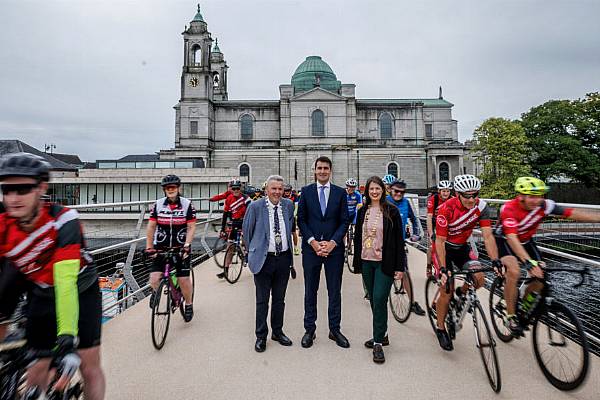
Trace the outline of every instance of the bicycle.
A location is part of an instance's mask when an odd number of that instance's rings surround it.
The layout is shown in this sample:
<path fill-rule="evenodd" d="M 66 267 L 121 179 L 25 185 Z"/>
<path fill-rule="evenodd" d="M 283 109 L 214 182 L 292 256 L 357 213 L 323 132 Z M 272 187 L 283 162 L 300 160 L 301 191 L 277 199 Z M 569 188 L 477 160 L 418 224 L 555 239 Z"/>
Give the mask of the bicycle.
<path fill-rule="evenodd" d="M 153 345 L 158 350 L 162 349 L 165 343 L 167 337 L 170 321 L 171 314 L 179 309 L 183 318 L 184 314 L 184 298 L 181 289 L 178 284 L 175 274 L 175 265 L 182 249 L 176 248 L 165 250 L 156 250 L 156 257 L 160 257 L 164 258 L 164 272 L 158 287 L 154 295 L 154 302 L 152 306 L 151 327 Z M 192 300 L 193 298 L 195 282 L 193 268 L 190 268 L 190 276 L 192 283 Z"/>
<path fill-rule="evenodd" d="M 579 319 L 569 308 L 558 301 L 553 297 L 551 287 L 546 279 L 546 274 L 558 272 L 569 272 L 578 273 L 582 276 L 580 282 L 572 286 L 576 288 L 584 284 L 585 278 L 589 273 L 588 269 L 576 270 L 565 268 L 544 268 L 544 279 L 539 279 L 544 285 L 536 305 L 527 313 L 523 311 L 523 300 L 519 294 L 517 301 L 517 317 L 522 328 L 528 330 L 532 325 L 532 338 L 534 354 L 537 362 L 545 377 L 552 385 L 561 390 L 568 391 L 576 389 L 585 381 L 589 368 L 589 346 L 585 332 Z M 506 303 L 504 299 L 504 278 L 499 277 L 494 280 L 490 289 L 489 307 L 494 330 L 501 341 L 508 343 L 514 339 L 507 327 Z M 528 278 L 519 280 L 525 284 L 534 279 Z M 568 358 L 569 353 L 574 354 L 575 362 Z M 567 359 L 566 363 L 559 362 L 563 357 Z M 559 376 L 560 372 L 570 376 Z M 547 344 L 547 348 L 542 348 L 543 344 Z"/>
<path fill-rule="evenodd" d="M 479 261 L 473 260 L 466 262 L 461 271 L 452 272 L 451 278 L 447 280 L 445 288 L 441 288 L 441 281 L 434 276 L 429 277 L 426 282 L 425 295 L 428 316 L 435 334 L 437 326 L 437 315 L 435 306 L 441 290 L 449 291 L 451 279 L 462 276 L 462 280 L 470 286 L 464 297 L 452 296 L 445 321 L 446 330 L 453 341 L 456 337 L 456 333 L 462 329 L 464 319 L 467 313 L 472 314 L 476 346 L 479 350 L 483 365 L 491 387 L 497 394 L 501 389 L 501 375 L 495 348 L 496 343 L 492 336 L 482 307 L 474 287 L 474 274 L 481 272 L 490 272 L 495 270 L 490 267 L 482 268 Z"/>
<path fill-rule="evenodd" d="M 351 273 L 354 273 L 354 268 L 352 264 L 352 259 L 351 261 L 350 256 L 353 256 L 354 229 L 354 224 L 350 224 L 347 235 L 346 234 L 345 256 L 345 263 L 348 269 Z"/>
<path fill-rule="evenodd" d="M 53 351 L 35 351 L 28 348 L 25 339 L 24 341 L 26 320 L 23 315 L 19 315 L 13 320 L 11 336 L 13 340 L 0 343 L 0 400 L 31 400 L 38 399 L 41 395 L 40 389 L 35 387 L 26 388 L 26 379 L 27 369 L 31 363 L 40 358 L 49 358 L 54 356 Z M 64 392 L 59 392 L 52 389 L 58 377 L 54 376 L 44 398 L 48 400 L 74 400 L 83 398 L 83 384 L 77 377 L 73 378 Z M 53 363 L 50 368 L 54 368 L 57 366 Z"/>
<path fill-rule="evenodd" d="M 223 269 L 225 260 L 225 252 L 222 250 L 225 250 L 228 244 L 228 239 L 230 235 L 232 228 L 232 224 L 230 220 L 226 225 L 226 227 L 224 231 L 220 233 L 215 243 L 213 251 L 213 257 L 217 266 Z"/>
<path fill-rule="evenodd" d="M 405 270 L 403 279 L 399 280 L 394 280 L 389 295 L 389 306 L 394 319 L 400 323 L 406 322 L 409 318 L 412 312 L 412 305 L 414 301 L 414 294 L 412 281 L 408 268 Z M 405 250 L 408 254 L 408 248 L 405 247 Z"/>
<path fill-rule="evenodd" d="M 238 230 L 235 240 L 229 240 L 227 250 L 225 251 L 224 266 L 224 278 L 231 284 L 236 283 L 240 278 L 242 270 L 247 264 L 247 257 L 242 239 L 242 234 L 241 230 Z"/>

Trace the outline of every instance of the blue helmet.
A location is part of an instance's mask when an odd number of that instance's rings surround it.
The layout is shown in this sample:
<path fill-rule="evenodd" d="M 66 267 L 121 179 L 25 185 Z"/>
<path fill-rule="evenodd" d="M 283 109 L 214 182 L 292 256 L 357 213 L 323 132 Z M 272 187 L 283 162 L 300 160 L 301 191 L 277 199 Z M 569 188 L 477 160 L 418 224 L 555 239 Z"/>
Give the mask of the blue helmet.
<path fill-rule="evenodd" d="M 396 182 L 396 177 L 390 174 L 388 174 L 384 176 L 382 180 L 387 185 L 391 185 L 395 180 Z"/>

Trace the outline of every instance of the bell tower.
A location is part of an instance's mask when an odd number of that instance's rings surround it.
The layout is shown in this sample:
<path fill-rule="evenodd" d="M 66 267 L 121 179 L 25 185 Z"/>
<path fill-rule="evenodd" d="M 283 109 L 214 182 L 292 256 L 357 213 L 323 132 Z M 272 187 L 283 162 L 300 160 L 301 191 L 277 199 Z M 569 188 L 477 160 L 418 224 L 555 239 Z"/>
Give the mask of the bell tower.
<path fill-rule="evenodd" d="M 214 91 L 213 72 L 211 65 L 211 50 L 213 40 L 198 5 L 197 12 L 194 18 L 182 33 L 183 39 L 183 64 L 181 78 L 181 96 L 178 104 L 174 107 L 176 111 L 175 132 L 175 146 L 179 153 L 184 153 L 189 157 L 202 157 L 210 163 L 210 155 L 214 133 L 214 115 L 212 103 Z"/>
<path fill-rule="evenodd" d="M 228 67 L 224 58 L 224 56 L 218 45 L 218 39 L 215 39 L 215 45 L 210 55 L 211 63 L 211 67 L 213 74 L 213 96 L 214 100 L 228 100 L 227 87 L 227 73 Z"/>

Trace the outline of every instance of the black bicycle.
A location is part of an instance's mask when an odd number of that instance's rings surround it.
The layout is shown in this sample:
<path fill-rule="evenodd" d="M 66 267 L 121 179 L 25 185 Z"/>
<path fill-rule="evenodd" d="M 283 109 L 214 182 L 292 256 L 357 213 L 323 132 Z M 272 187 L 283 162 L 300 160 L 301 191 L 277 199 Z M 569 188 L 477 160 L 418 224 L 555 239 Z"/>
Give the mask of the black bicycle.
<path fill-rule="evenodd" d="M 389 299 L 389 306 L 395 320 L 401 323 L 407 322 L 412 312 L 412 307 L 414 300 L 414 294 L 412 281 L 407 264 L 407 268 L 404 273 L 403 279 L 399 280 L 394 280 L 393 284 L 390 290 Z M 408 247 L 404 247 L 407 254 L 408 252 Z"/>
<path fill-rule="evenodd" d="M 479 261 L 472 260 L 467 262 L 460 271 L 453 271 L 451 278 L 447 280 L 446 287 L 441 287 L 441 281 L 432 276 L 426 281 L 425 296 L 428 316 L 435 334 L 437 326 L 437 319 L 436 306 L 441 290 L 450 291 L 450 280 L 459 277 L 468 285 L 468 291 L 464 296 L 458 297 L 455 293 L 451 298 L 445 322 L 447 332 L 453 341 L 456 337 L 456 333 L 462 329 L 464 319 L 467 313 L 472 314 L 476 347 L 478 348 L 490 386 L 497 394 L 501 389 L 501 377 L 499 365 L 496 353 L 496 343 L 492 336 L 481 304 L 474 287 L 474 274 L 482 272 L 490 272 L 495 270 L 490 267 L 482 267 Z"/>
<path fill-rule="evenodd" d="M 26 388 L 26 379 L 27 369 L 31 363 L 40 358 L 50 358 L 54 356 L 53 351 L 35 351 L 28 348 L 25 338 L 25 326 L 26 320 L 24 316 L 18 315 L 11 324 L 10 335 L 11 339 L 5 342 L 0 343 L 0 400 L 34 400 L 39 399 L 42 393 L 40 389 L 35 387 Z M 74 400 L 83 398 L 83 385 L 78 376 L 72 378 L 66 390 L 61 392 L 52 389 L 58 377 L 55 376 L 52 380 L 46 393 L 44 398 L 48 400 Z M 51 368 L 55 368 L 56 364 L 51 364 Z"/>
<path fill-rule="evenodd" d="M 345 263 L 348 269 L 352 273 L 354 273 L 354 269 L 351 257 L 353 254 L 354 230 L 354 224 L 350 224 L 346 237 L 345 256 Z"/>
<path fill-rule="evenodd" d="M 543 288 L 535 306 L 524 312 L 523 299 L 519 296 L 517 304 L 517 317 L 522 328 L 528 330 L 532 325 L 532 337 L 534 354 L 537 362 L 547 380 L 558 389 L 565 391 L 577 389 L 585 380 L 589 369 L 589 347 L 584 329 L 578 317 L 567 307 L 552 296 L 552 289 L 545 275 L 560 272 L 580 273 L 581 279 L 573 288 L 581 286 L 589 272 L 587 268 L 576 270 L 568 268 L 544 268 L 544 279 L 539 279 L 543 284 Z M 489 305 L 492 324 L 499 339 L 507 343 L 513 340 L 510 330 L 506 327 L 507 323 L 506 303 L 504 299 L 504 278 L 499 277 L 494 280 L 490 289 Z M 532 281 L 531 277 L 520 281 L 526 284 Z"/>
<path fill-rule="evenodd" d="M 224 277 L 230 284 L 234 284 L 239 280 L 242 270 L 247 264 L 247 260 L 245 248 L 242 238 L 242 231 L 238 229 L 235 239 L 229 241 L 225 253 L 223 270 L 224 268 Z"/>
<path fill-rule="evenodd" d="M 230 220 L 226 225 L 225 230 L 219 234 L 214 246 L 213 251 L 213 257 L 218 267 L 224 268 L 225 256 L 225 251 L 229 243 L 228 238 L 232 229 L 232 224 Z"/>
<path fill-rule="evenodd" d="M 162 349 L 165 343 L 169 327 L 171 314 L 179 309 L 182 316 L 184 316 L 184 298 L 181 289 L 178 284 L 175 274 L 175 266 L 179 259 L 181 249 L 176 248 L 160 251 L 156 251 L 156 257 L 161 257 L 164 261 L 164 266 L 163 275 L 153 298 L 151 322 L 151 329 L 153 345 L 158 350 Z M 190 268 L 190 276 L 192 283 L 192 298 L 193 300 L 195 280 L 193 268 Z M 147 261 L 153 260 L 148 256 Z"/>

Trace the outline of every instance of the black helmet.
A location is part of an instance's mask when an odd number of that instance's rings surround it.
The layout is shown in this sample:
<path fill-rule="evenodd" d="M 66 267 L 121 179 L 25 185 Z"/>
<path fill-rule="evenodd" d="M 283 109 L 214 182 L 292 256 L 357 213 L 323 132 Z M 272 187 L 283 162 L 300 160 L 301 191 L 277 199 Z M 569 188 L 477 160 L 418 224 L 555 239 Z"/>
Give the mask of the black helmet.
<path fill-rule="evenodd" d="M 284 187 L 284 191 L 291 191 L 293 188 L 291 184 L 285 184 Z"/>
<path fill-rule="evenodd" d="M 242 184 L 240 180 L 232 180 L 230 183 L 231 188 L 241 188 Z"/>
<path fill-rule="evenodd" d="M 179 186 L 181 185 L 181 181 L 179 177 L 171 174 L 166 176 L 161 180 L 161 187 L 164 187 L 168 185 L 175 185 Z"/>
<path fill-rule="evenodd" d="M 403 180 L 395 180 L 395 181 L 391 183 L 390 187 L 398 186 L 398 187 L 402 189 L 406 189 L 407 185 L 406 184 Z"/>
<path fill-rule="evenodd" d="M 29 153 L 22 152 L 20 153 L 13 153 L 3 156 L 0 160 L 0 179 L 10 177 L 29 177 L 34 178 L 41 182 L 49 182 L 50 165 L 43 157 Z"/>

